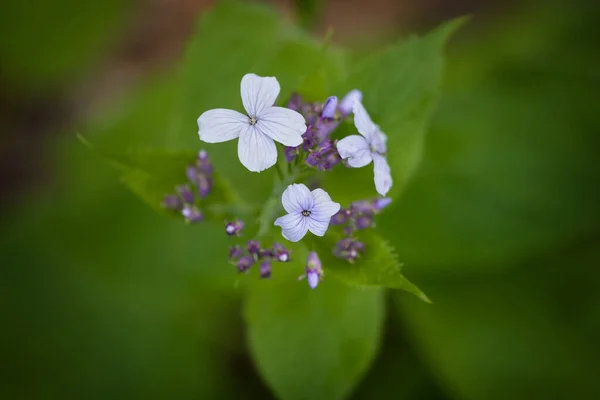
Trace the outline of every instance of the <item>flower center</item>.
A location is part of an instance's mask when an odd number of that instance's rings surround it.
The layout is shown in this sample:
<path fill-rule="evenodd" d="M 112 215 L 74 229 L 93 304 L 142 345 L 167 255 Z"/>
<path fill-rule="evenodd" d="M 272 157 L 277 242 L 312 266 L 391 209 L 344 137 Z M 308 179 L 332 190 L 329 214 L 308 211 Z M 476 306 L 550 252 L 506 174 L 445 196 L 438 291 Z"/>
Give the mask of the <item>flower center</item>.
<path fill-rule="evenodd" d="M 257 122 L 257 118 L 255 117 L 249 117 L 249 121 L 250 125 L 255 125 Z"/>
<path fill-rule="evenodd" d="M 311 211 L 307 210 L 303 210 L 302 213 L 303 216 L 307 217 L 311 215 Z"/>

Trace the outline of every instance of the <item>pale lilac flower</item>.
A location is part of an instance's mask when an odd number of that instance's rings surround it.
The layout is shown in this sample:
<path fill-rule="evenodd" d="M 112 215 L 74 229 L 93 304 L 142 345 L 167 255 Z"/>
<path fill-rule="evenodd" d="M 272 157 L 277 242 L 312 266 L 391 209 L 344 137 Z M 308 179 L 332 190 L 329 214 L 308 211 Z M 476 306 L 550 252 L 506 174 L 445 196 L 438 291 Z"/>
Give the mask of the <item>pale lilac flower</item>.
<path fill-rule="evenodd" d="M 304 184 L 293 184 L 288 186 L 282 195 L 282 204 L 288 215 L 278 218 L 273 225 L 282 227 L 282 234 L 285 239 L 296 242 L 303 238 L 309 229 L 314 234 L 318 236 L 323 236 L 327 230 L 331 217 L 338 212 L 340 208 L 340 204 L 332 201 L 330 196 L 323 189 L 316 189 L 311 192 Z"/>
<path fill-rule="evenodd" d="M 321 114 L 321 118 L 324 119 L 332 119 L 334 118 L 337 107 L 338 102 L 338 98 L 335 96 L 330 96 L 326 101 L 323 106 L 323 109 Z"/>
<path fill-rule="evenodd" d="M 204 112 L 198 119 L 199 133 L 200 139 L 209 143 L 214 143 L 232 140 L 239 137 L 238 146 L 238 155 L 242 164 L 251 171 L 258 172 L 269 168 L 275 164 L 277 159 L 277 151 L 274 141 L 280 142 L 285 146 L 295 147 L 303 143 L 302 135 L 306 130 L 305 118 L 296 111 L 286 108 L 273 106 L 280 91 L 280 85 L 275 77 L 260 77 L 254 74 L 246 74 L 241 80 L 241 95 L 246 115 L 233 110 L 223 109 L 215 109 Z"/>
<path fill-rule="evenodd" d="M 374 176 L 375 186 L 378 193 L 385 196 L 392 186 L 391 172 L 385 156 L 387 150 L 386 145 L 387 137 L 372 120 L 360 102 L 355 102 L 353 107 L 354 117 L 354 122 L 357 129 L 362 136 L 356 135 L 352 135 L 344 138 L 337 143 L 337 148 L 341 157 L 348 160 L 348 164 L 352 167 L 358 168 L 368 165 L 372 160 L 374 165 Z"/>
<path fill-rule="evenodd" d="M 304 276 L 307 278 L 308 284 L 311 289 L 315 289 L 322 278 L 323 272 L 321 262 L 316 252 L 313 251 L 309 253 L 307 260 L 307 264 L 305 270 L 305 275 L 301 277 L 301 280 Z"/>

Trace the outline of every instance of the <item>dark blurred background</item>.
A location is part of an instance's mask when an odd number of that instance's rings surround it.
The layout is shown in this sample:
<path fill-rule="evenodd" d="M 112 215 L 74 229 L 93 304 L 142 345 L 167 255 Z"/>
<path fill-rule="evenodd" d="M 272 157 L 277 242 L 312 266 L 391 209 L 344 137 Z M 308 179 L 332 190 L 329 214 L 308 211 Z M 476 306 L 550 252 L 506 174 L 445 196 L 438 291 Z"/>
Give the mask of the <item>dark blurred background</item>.
<path fill-rule="evenodd" d="M 422 164 L 399 203 L 378 226 L 397 248 L 408 276 L 434 300 L 434 305 L 423 304 L 406 293 L 388 293 L 389 307 L 383 344 L 374 364 L 351 397 L 358 399 L 592 399 L 600 396 L 597 340 L 600 336 L 600 197 L 598 90 L 600 86 L 598 35 L 600 5 L 587 1 L 551 1 L 334 0 L 318 2 L 272 1 L 284 14 L 322 36 L 333 26 L 335 43 L 362 51 L 380 47 L 409 32 L 424 32 L 449 18 L 472 13 L 472 18 L 450 42 L 443 97 L 430 128 Z M 232 287 L 231 271 L 219 261 L 228 244 L 215 239 L 218 228 L 203 226 L 194 230 L 156 214 L 119 183 L 116 173 L 82 147 L 74 133 L 118 137 L 153 125 L 177 63 L 197 17 L 214 2 L 186 0 L 108 1 L 84 3 L 73 0 L 4 0 L 0 6 L 0 219 L 0 348 L 1 360 L 0 396 L 7 399 L 98 398 L 273 398 L 247 356 L 239 292 Z"/>

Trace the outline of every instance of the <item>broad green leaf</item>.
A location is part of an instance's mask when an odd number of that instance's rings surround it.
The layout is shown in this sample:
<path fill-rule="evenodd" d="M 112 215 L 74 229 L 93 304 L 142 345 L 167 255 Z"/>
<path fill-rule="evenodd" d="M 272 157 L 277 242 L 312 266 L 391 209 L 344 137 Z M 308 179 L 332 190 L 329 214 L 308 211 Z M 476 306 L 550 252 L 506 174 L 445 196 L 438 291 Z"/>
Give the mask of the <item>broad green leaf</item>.
<path fill-rule="evenodd" d="M 360 287 L 367 287 L 371 286 L 405 290 L 415 295 L 427 303 L 431 302 L 425 294 L 402 274 L 403 265 L 398 259 L 398 255 L 392 246 L 378 235 L 372 232 L 366 232 L 358 235 L 358 239 L 365 244 L 365 252 L 359 259 L 352 263 L 336 258 L 333 252 L 337 241 L 343 238 L 339 233 L 329 232 L 325 237 L 312 239 L 312 244 L 319 254 L 325 270 L 330 275 L 349 285 Z M 330 227 L 331 231 L 336 227 Z"/>
<path fill-rule="evenodd" d="M 296 281 L 298 272 L 285 265 L 277 265 L 278 269 L 273 271 L 273 280 L 253 282 L 247 294 L 244 311 L 251 353 L 261 374 L 278 398 L 284 400 L 323 399 L 332 400 L 346 398 L 369 367 L 377 351 L 384 314 L 383 290 L 373 288 L 365 290 L 350 287 L 327 277 L 315 290 L 311 290 L 306 283 Z M 296 255 L 304 259 L 306 252 Z"/>
<path fill-rule="evenodd" d="M 423 143 L 428 122 L 438 99 L 444 63 L 443 51 L 445 43 L 463 21 L 459 19 L 444 25 L 423 37 L 415 37 L 392 46 L 378 54 L 370 55 L 363 60 L 356 61 L 350 68 L 347 80 L 338 87 L 339 96 L 354 88 L 360 89 L 363 93 L 363 103 L 373 119 L 388 136 L 388 161 L 392 169 L 392 175 L 394 182 L 390 195 L 396 198 L 421 159 Z M 337 168 L 325 178 L 332 197 L 344 200 L 358 196 L 371 197 L 376 194 L 373 182 L 373 168 L 370 164 L 359 171 L 341 168 Z M 346 133 L 357 132 L 351 126 Z M 361 181 L 360 185 L 347 183 Z"/>

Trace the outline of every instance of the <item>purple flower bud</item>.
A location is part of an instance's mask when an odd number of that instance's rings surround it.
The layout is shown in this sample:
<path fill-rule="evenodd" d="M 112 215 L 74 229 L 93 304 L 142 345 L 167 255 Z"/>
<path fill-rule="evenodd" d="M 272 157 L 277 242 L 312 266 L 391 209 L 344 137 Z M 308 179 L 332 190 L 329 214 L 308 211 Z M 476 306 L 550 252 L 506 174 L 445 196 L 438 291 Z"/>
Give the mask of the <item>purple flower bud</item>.
<path fill-rule="evenodd" d="M 229 258 L 232 259 L 236 259 L 242 256 L 243 252 L 243 248 L 239 245 L 235 245 L 235 246 L 230 247 L 229 252 Z"/>
<path fill-rule="evenodd" d="M 307 260 L 307 268 L 312 269 L 321 270 L 322 268 L 321 262 L 319 258 L 317 253 L 315 251 L 311 251 L 308 255 Z"/>
<path fill-rule="evenodd" d="M 164 195 L 163 203 L 164 207 L 170 210 L 175 210 L 179 211 L 182 209 L 183 205 L 181 200 L 179 196 L 175 195 L 166 195 L 165 197 Z"/>
<path fill-rule="evenodd" d="M 330 222 L 331 225 L 341 225 L 345 224 L 348 220 L 351 213 L 349 209 L 340 209 L 340 211 L 332 216 Z"/>
<path fill-rule="evenodd" d="M 312 125 L 309 125 L 307 131 L 302 135 L 303 139 L 303 151 L 308 151 L 313 148 L 316 144 L 317 143 L 315 133 L 313 129 L 312 130 Z"/>
<path fill-rule="evenodd" d="M 380 211 L 382 210 L 389 205 L 392 201 L 392 199 L 390 198 L 377 198 L 377 199 L 373 201 L 373 207 L 376 211 Z"/>
<path fill-rule="evenodd" d="M 272 267 L 271 263 L 267 261 L 260 264 L 259 271 L 260 277 L 263 278 L 269 278 L 271 275 L 271 271 Z"/>
<path fill-rule="evenodd" d="M 241 232 L 244 226 L 244 222 L 241 220 L 237 219 L 233 221 L 226 223 L 225 232 L 226 230 L 227 235 L 232 236 L 236 235 L 239 236 L 241 235 Z"/>
<path fill-rule="evenodd" d="M 196 184 L 198 180 L 199 170 L 194 166 L 191 165 L 186 167 L 186 176 L 189 182 Z"/>
<path fill-rule="evenodd" d="M 204 217 L 201 211 L 197 208 L 193 206 L 187 205 L 185 205 L 182 210 L 181 212 L 187 222 L 191 223 L 195 223 L 203 220 L 205 218 Z"/>
<path fill-rule="evenodd" d="M 307 270 L 306 273 L 308 284 L 311 289 L 315 289 L 317 286 L 319 282 L 320 278 L 318 272 L 314 270 Z"/>
<path fill-rule="evenodd" d="M 213 172 L 213 166 L 211 162 L 210 161 L 208 154 L 205 150 L 200 150 L 196 162 L 196 166 L 198 170 L 199 173 L 203 173 L 210 176 Z"/>
<path fill-rule="evenodd" d="M 288 102 L 287 107 L 287 108 L 291 109 L 295 111 L 299 111 L 301 107 L 302 103 L 302 99 L 300 95 L 297 93 L 292 93 Z"/>
<path fill-rule="evenodd" d="M 328 154 L 327 154 L 319 165 L 319 169 L 325 171 L 330 170 L 336 165 L 341 162 L 341 158 L 337 152 L 332 152 Z"/>
<path fill-rule="evenodd" d="M 299 152 L 299 147 L 290 147 L 286 146 L 284 149 L 284 154 L 287 162 L 292 162 L 295 158 Z"/>
<path fill-rule="evenodd" d="M 350 225 L 347 226 L 343 228 L 345 229 L 343 231 L 346 236 L 351 236 L 353 234 L 354 230 L 352 226 Z"/>
<path fill-rule="evenodd" d="M 307 157 L 306 160 L 306 164 L 312 167 L 316 167 L 319 163 L 321 158 L 320 155 L 320 153 L 316 151 L 311 151 Z"/>
<path fill-rule="evenodd" d="M 351 203 L 350 207 L 353 212 L 353 213 L 360 214 L 371 214 L 374 212 L 374 208 L 372 202 L 365 200 L 360 200 L 362 201 L 358 201 Z"/>
<path fill-rule="evenodd" d="M 321 114 L 321 118 L 324 119 L 328 120 L 329 119 L 333 119 L 336 111 L 338 102 L 338 98 L 335 96 L 330 96 L 326 101 L 323 106 L 323 110 Z"/>
<path fill-rule="evenodd" d="M 252 257 L 248 256 L 243 256 L 238 260 L 237 265 L 239 272 L 244 272 L 248 270 L 254 263 L 254 259 Z"/>
<path fill-rule="evenodd" d="M 194 204 L 195 200 L 194 195 L 189 185 L 177 185 L 176 190 L 185 203 L 190 204 Z"/>
<path fill-rule="evenodd" d="M 281 262 L 288 262 L 290 258 L 288 250 L 282 245 L 278 243 L 274 243 L 273 248 L 273 254 L 276 259 Z"/>
<path fill-rule="evenodd" d="M 247 249 L 250 254 L 259 256 L 260 251 L 260 244 L 258 241 L 254 240 L 251 240 L 247 242 Z"/>
<path fill-rule="evenodd" d="M 358 217 L 355 222 L 356 228 L 359 230 L 365 229 L 373 226 L 374 225 L 373 221 L 373 217 L 370 215 L 361 215 L 363 216 Z"/>
<path fill-rule="evenodd" d="M 206 198 L 210 192 L 211 192 L 213 183 L 211 178 L 206 177 L 206 176 L 202 174 L 198 176 L 198 193 L 201 198 Z"/>
<path fill-rule="evenodd" d="M 352 112 L 353 106 L 356 101 L 362 101 L 362 93 L 358 90 L 354 89 L 347 94 L 339 103 L 339 109 L 343 116 L 347 116 Z"/>

